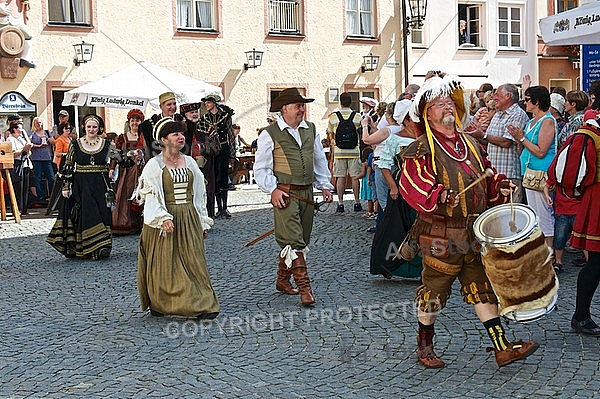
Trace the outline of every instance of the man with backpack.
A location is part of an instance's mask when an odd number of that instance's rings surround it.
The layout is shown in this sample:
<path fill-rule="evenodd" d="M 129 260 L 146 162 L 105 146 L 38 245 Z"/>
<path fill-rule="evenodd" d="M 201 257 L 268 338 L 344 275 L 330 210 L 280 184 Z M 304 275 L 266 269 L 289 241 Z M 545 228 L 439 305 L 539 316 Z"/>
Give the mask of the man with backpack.
<path fill-rule="evenodd" d="M 340 94 L 340 101 L 341 109 L 331 114 L 329 119 L 327 131 L 332 143 L 334 143 L 333 152 L 333 174 L 336 179 L 336 190 L 338 197 L 338 204 L 336 209 L 336 213 L 344 213 L 343 197 L 346 185 L 346 177 L 348 174 L 352 181 L 352 189 L 355 201 L 353 210 L 360 213 L 363 209 L 359 199 L 360 187 L 360 180 L 356 178 L 361 172 L 361 168 L 359 144 L 358 130 L 361 126 L 361 115 L 350 108 L 352 100 L 350 93 L 345 92 Z"/>

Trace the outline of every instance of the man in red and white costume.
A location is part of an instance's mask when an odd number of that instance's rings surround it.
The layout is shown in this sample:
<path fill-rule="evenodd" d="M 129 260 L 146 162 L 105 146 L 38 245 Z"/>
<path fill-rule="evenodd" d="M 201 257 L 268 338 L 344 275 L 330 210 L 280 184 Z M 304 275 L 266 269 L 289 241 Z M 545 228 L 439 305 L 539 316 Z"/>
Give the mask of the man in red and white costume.
<path fill-rule="evenodd" d="M 454 280 L 458 277 L 461 284 L 461 293 L 465 302 L 474 305 L 475 312 L 485 327 L 493 343 L 497 365 L 502 366 L 526 357 L 535 351 L 539 346 L 536 342 L 508 341 L 498 315 L 497 298 L 485 273 L 473 232 L 473 223 L 476 217 L 490 206 L 506 202 L 513 186 L 504 175 L 493 173 L 463 194 L 456 195 L 484 175 L 491 166 L 483 151 L 475 139 L 461 132 L 461 120 L 468 109 L 462 87 L 456 77 L 436 73 L 428 79 L 417 93 L 410 112 L 413 120 L 423 125 L 420 131 L 427 132 L 415 140 L 402 154 L 403 164 L 400 180 L 400 193 L 411 206 L 419 212 L 413 230 L 414 237 L 418 236 L 423 260 L 422 285 L 417 289 L 416 298 L 418 313 L 418 359 L 427 368 L 442 368 L 445 364 L 433 351 L 434 324 L 438 314 L 445 306 Z"/>
<path fill-rule="evenodd" d="M 548 184 L 557 186 L 561 193 L 570 198 L 581 198 L 581 202 L 578 206 L 572 231 L 571 246 L 588 251 L 587 263 L 579 273 L 577 283 L 576 307 L 571 322 L 571 327 L 578 333 L 587 335 L 600 336 L 600 327 L 591 319 L 590 308 L 594 294 L 600 282 L 600 208 L 596 202 L 600 195 L 600 120 L 599 110 L 588 110 L 584 115 L 584 123 L 580 129 L 569 137 L 551 164 L 548 171 Z"/>

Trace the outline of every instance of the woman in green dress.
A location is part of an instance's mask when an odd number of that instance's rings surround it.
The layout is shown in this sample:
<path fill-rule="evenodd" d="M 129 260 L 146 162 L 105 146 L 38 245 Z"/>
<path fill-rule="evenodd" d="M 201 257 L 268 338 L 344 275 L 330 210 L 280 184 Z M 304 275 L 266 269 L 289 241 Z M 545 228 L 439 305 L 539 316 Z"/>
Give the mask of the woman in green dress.
<path fill-rule="evenodd" d="M 185 146 L 184 125 L 169 118 L 163 118 L 155 125 L 155 131 L 164 148 L 162 153 L 149 160 L 143 171 L 133 196 L 137 202 L 144 205 L 144 224 L 140 238 L 138 254 L 138 285 L 142 310 L 150 309 L 151 315 L 160 316 L 165 314 L 210 319 L 218 315 L 220 307 L 212 286 L 205 259 L 204 241 L 212 224 L 206 209 L 206 199 L 203 176 L 195 160 L 179 151 Z"/>
<path fill-rule="evenodd" d="M 104 128 L 103 120 L 99 116 L 91 114 L 84 117 L 82 123 L 85 132 L 84 136 L 70 142 L 64 164 L 59 172 L 59 179 L 55 184 L 62 184 L 62 194 L 64 198 L 59 210 L 59 215 L 52 229 L 47 238 L 47 242 L 66 257 L 88 258 L 95 259 L 107 258 L 110 254 L 112 245 L 111 228 L 111 211 L 113 194 L 109 184 L 108 171 L 108 161 L 111 153 L 110 140 L 100 137 Z"/>

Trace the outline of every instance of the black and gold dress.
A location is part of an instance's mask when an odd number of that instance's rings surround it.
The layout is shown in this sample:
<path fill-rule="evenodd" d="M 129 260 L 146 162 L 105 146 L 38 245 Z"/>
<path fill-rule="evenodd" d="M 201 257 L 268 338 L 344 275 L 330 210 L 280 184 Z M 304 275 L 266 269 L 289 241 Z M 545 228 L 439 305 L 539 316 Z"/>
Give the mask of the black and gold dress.
<path fill-rule="evenodd" d="M 111 203 L 107 199 L 107 192 L 111 193 L 109 184 L 107 159 L 110 149 L 110 141 L 104 138 L 102 144 L 98 150 L 91 152 L 84 150 L 79 140 L 71 140 L 61 173 L 64 184 L 63 189 L 72 189 L 72 195 L 61 202 L 58 218 L 47 238 L 47 242 L 58 251 L 67 257 L 89 258 L 96 259 L 108 257 L 112 248 L 111 225 Z"/>

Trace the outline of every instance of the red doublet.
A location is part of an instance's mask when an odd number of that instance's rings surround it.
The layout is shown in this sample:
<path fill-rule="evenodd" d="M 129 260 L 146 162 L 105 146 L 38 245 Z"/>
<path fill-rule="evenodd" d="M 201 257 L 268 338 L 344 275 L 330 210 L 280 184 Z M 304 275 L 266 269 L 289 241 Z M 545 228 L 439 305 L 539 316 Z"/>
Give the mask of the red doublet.
<path fill-rule="evenodd" d="M 572 247 L 600 253 L 600 207 L 594 203 L 594 198 L 600 198 L 600 184 L 597 165 L 599 155 L 593 140 L 589 135 L 582 133 L 576 133 L 569 137 L 562 148 L 568 147 L 568 156 L 562 161 L 557 155 L 548 169 L 549 182 L 562 181 L 557 188 L 572 197 L 581 192 L 581 203 L 578 207 L 572 233 L 571 243 Z M 557 164 L 563 163 L 559 169 L 563 169 L 562 176 L 555 176 L 555 170 Z M 593 134 L 600 136 L 598 129 L 584 128 Z"/>

